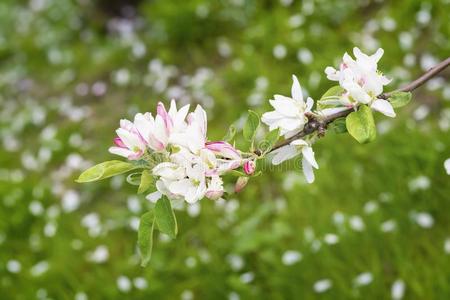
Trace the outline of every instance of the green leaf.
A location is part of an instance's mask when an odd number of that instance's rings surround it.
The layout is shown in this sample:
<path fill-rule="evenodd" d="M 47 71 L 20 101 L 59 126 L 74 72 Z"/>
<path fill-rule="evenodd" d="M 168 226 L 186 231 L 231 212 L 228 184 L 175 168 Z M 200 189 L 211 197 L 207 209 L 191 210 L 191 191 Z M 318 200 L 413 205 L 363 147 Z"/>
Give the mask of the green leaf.
<path fill-rule="evenodd" d="M 258 115 L 254 112 L 250 110 L 247 112 L 249 112 L 247 120 L 243 128 L 243 134 L 244 138 L 248 141 L 253 141 L 254 138 L 257 130 L 260 124 L 260 119 Z"/>
<path fill-rule="evenodd" d="M 141 259 L 141 266 L 144 267 L 147 265 L 151 258 L 152 251 L 153 245 L 153 235 L 155 219 L 153 212 L 148 212 L 141 216 L 140 222 L 138 230 L 138 246 L 139 252 Z"/>
<path fill-rule="evenodd" d="M 410 102 L 412 94 L 409 92 L 393 92 L 391 96 L 390 96 L 388 100 L 389 100 L 393 108 L 397 108 L 402 107 L 406 105 Z"/>
<path fill-rule="evenodd" d="M 227 133 L 223 138 L 224 141 L 230 142 L 234 137 L 236 133 L 236 127 L 234 125 L 230 125 L 229 129 L 228 129 Z"/>
<path fill-rule="evenodd" d="M 331 130 L 336 133 L 339 134 L 348 132 L 346 125 L 346 119 L 344 118 L 339 118 L 334 121 L 329 125 Z"/>
<path fill-rule="evenodd" d="M 336 96 L 339 97 L 346 91 L 339 85 L 337 85 L 332 87 L 325 92 L 320 99 L 321 100 L 325 100 L 325 98 Z"/>
<path fill-rule="evenodd" d="M 372 142 L 376 137 L 376 128 L 372 112 L 370 108 L 366 105 L 361 105 L 357 111 L 349 114 L 346 119 L 346 126 L 348 131 L 358 142 L 362 144 Z"/>
<path fill-rule="evenodd" d="M 259 145 L 258 149 L 263 153 L 265 153 L 271 150 L 278 140 L 280 135 L 279 134 L 279 130 L 277 127 L 277 129 L 270 131 L 259 144 Z"/>
<path fill-rule="evenodd" d="M 81 174 L 76 181 L 80 183 L 91 182 L 107 178 L 127 172 L 134 169 L 138 167 L 130 163 L 116 160 L 108 161 L 96 165 L 88 169 Z"/>
<path fill-rule="evenodd" d="M 138 190 L 138 194 L 141 194 L 147 191 L 153 184 L 153 177 L 150 171 L 148 170 L 143 170 L 142 172 L 140 184 Z"/>
<path fill-rule="evenodd" d="M 141 172 L 134 172 L 136 173 L 132 173 L 127 176 L 126 181 L 130 184 L 135 186 L 139 186 L 141 181 Z"/>
<path fill-rule="evenodd" d="M 156 202 L 154 211 L 155 215 L 156 223 L 160 231 L 170 236 L 170 237 L 175 238 L 178 231 L 176 218 L 169 199 L 164 196 Z"/>

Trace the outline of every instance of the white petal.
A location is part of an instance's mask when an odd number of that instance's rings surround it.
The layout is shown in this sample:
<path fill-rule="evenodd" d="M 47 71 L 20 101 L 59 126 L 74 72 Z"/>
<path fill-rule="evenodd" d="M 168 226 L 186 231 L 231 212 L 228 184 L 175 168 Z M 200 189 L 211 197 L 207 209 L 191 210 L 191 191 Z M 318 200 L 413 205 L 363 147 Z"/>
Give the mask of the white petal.
<path fill-rule="evenodd" d="M 142 150 L 145 150 L 146 146 L 138 135 L 137 133 L 133 133 L 124 129 L 120 128 L 116 130 L 117 135 L 118 135 L 126 146 L 130 149 L 137 147 Z"/>
<path fill-rule="evenodd" d="M 128 149 L 119 147 L 110 147 L 109 150 L 110 153 L 121 156 L 127 158 L 131 155 L 135 154 L 134 153 Z"/>
<path fill-rule="evenodd" d="M 277 165 L 281 164 L 281 163 L 294 157 L 298 155 L 299 153 L 298 148 L 292 145 L 287 145 L 274 151 L 275 154 L 272 160 L 272 164 Z"/>
<path fill-rule="evenodd" d="M 269 100 L 270 103 L 274 108 L 277 112 L 285 116 L 293 117 L 297 115 L 299 111 L 298 107 L 297 106 L 293 100 L 287 97 L 279 95 L 274 96 L 276 100 Z"/>
<path fill-rule="evenodd" d="M 307 146 L 302 148 L 302 152 L 304 159 L 308 161 L 314 168 L 318 169 L 319 167 L 315 159 L 315 156 L 312 147 Z"/>
<path fill-rule="evenodd" d="M 158 199 L 159 200 L 162 196 L 162 194 L 158 191 L 154 191 L 156 192 L 151 193 L 146 196 L 146 199 L 154 203 L 156 203 Z"/>
<path fill-rule="evenodd" d="M 315 176 L 314 177 L 314 172 L 311 165 L 304 157 L 302 160 L 302 162 L 303 172 L 307 182 L 310 183 L 314 182 Z"/>
<path fill-rule="evenodd" d="M 304 112 L 310 112 L 314 104 L 314 100 L 310 97 L 307 98 L 306 107 L 306 111 Z"/>
<path fill-rule="evenodd" d="M 295 75 L 292 75 L 293 81 L 292 87 L 291 90 L 291 94 L 293 99 L 300 102 L 304 102 L 300 83 Z"/>
<path fill-rule="evenodd" d="M 377 99 L 372 103 L 371 108 L 382 113 L 383 114 L 389 117 L 395 117 L 396 115 L 392 106 L 389 101 L 382 99 Z"/>
<path fill-rule="evenodd" d="M 188 179 L 184 179 L 176 181 L 170 183 L 168 187 L 169 191 L 172 193 L 179 195 L 185 195 L 192 186 L 192 184 L 190 180 Z"/>
<path fill-rule="evenodd" d="M 379 59 L 380 60 L 384 53 L 384 50 L 382 48 L 378 48 L 375 54 L 374 53 L 371 57 L 374 63 L 378 63 Z"/>
<path fill-rule="evenodd" d="M 322 115 L 327 116 L 340 112 L 347 110 L 349 109 L 346 107 L 338 107 L 336 108 L 327 108 L 320 111 L 320 112 Z"/>
<path fill-rule="evenodd" d="M 308 144 L 305 140 L 301 139 L 298 139 L 293 141 L 289 144 L 291 145 L 300 146 L 308 146 Z"/>

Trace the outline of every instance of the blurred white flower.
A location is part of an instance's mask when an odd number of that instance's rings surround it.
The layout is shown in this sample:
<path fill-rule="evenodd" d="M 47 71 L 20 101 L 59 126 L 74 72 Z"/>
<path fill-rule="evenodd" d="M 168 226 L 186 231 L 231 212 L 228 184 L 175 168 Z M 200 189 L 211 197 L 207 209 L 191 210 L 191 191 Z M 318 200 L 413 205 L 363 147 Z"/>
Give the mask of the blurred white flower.
<path fill-rule="evenodd" d="M 11 273 L 19 273 L 21 271 L 22 267 L 21 263 L 19 261 L 12 259 L 13 260 L 9 260 L 6 265 L 6 269 Z"/>
<path fill-rule="evenodd" d="M 393 300 L 399 300 L 403 298 L 405 289 L 405 284 L 403 280 L 399 279 L 397 279 L 393 284 L 391 288 L 391 296 Z"/>
<path fill-rule="evenodd" d="M 126 276 L 122 275 L 117 278 L 116 283 L 119 290 L 120 291 L 126 293 L 128 293 L 131 289 L 132 287 L 130 279 Z"/>
<path fill-rule="evenodd" d="M 444 163 L 444 168 L 448 176 L 449 174 L 450 176 L 450 158 L 449 158 L 445 160 Z"/>
<path fill-rule="evenodd" d="M 413 213 L 412 216 L 414 220 L 420 227 L 425 228 L 429 228 L 433 227 L 434 223 L 434 219 L 431 214 L 430 214 L 426 212 L 420 212 L 418 213 Z"/>
<path fill-rule="evenodd" d="M 360 274 L 354 279 L 354 284 L 357 286 L 364 286 L 370 284 L 373 280 L 373 275 L 369 272 L 365 272 Z"/>
<path fill-rule="evenodd" d="M 351 218 L 350 216 L 349 223 L 351 228 L 356 231 L 362 231 L 365 229 L 365 225 L 362 218 L 359 216 L 352 216 Z"/>
<path fill-rule="evenodd" d="M 339 241 L 339 236 L 335 235 L 337 234 L 327 233 L 329 234 L 325 234 L 324 238 L 324 242 L 327 244 L 332 245 L 337 244 Z"/>
<path fill-rule="evenodd" d="M 302 257 L 302 254 L 298 251 L 292 250 L 288 250 L 284 252 L 282 256 L 282 263 L 285 265 L 289 266 L 301 261 Z"/>
<path fill-rule="evenodd" d="M 332 281 L 328 279 L 322 279 L 320 280 L 315 282 L 313 288 L 316 293 L 322 293 L 328 290 L 332 287 Z"/>

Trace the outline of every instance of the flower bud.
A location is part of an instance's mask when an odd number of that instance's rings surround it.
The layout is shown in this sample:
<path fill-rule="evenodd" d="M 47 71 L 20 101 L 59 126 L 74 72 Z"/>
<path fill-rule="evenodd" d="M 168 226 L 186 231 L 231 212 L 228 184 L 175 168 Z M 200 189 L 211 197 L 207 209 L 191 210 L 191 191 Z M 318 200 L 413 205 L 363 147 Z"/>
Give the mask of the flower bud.
<path fill-rule="evenodd" d="M 243 190 L 246 185 L 247 185 L 249 178 L 247 177 L 239 177 L 237 181 L 236 182 L 235 187 L 234 189 L 236 193 L 238 193 Z"/>
<path fill-rule="evenodd" d="M 243 167 L 244 171 L 247 175 L 251 175 L 255 172 L 256 166 L 256 165 L 255 161 L 251 160 L 249 160 L 245 162 Z"/>

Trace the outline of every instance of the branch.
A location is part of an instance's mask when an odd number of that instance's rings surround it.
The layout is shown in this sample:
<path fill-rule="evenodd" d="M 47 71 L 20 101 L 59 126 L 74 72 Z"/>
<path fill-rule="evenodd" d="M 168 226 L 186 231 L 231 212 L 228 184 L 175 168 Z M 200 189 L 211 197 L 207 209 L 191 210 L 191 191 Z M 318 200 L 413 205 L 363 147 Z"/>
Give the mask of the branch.
<path fill-rule="evenodd" d="M 339 118 L 345 117 L 349 114 L 355 110 L 351 108 L 331 115 L 319 120 L 315 116 L 311 115 L 308 116 L 309 121 L 308 121 L 303 130 L 299 132 L 295 135 L 287 139 L 286 139 L 274 146 L 270 152 L 289 144 L 293 141 L 297 139 L 301 138 L 314 132 L 318 130 L 320 134 L 324 134 L 326 128 L 328 124 Z M 421 76 L 412 82 L 405 86 L 401 88 L 388 93 L 383 93 L 377 97 L 383 99 L 387 99 L 395 92 L 410 92 L 414 90 L 422 85 L 442 71 L 450 65 L 450 57 L 430 69 Z"/>

